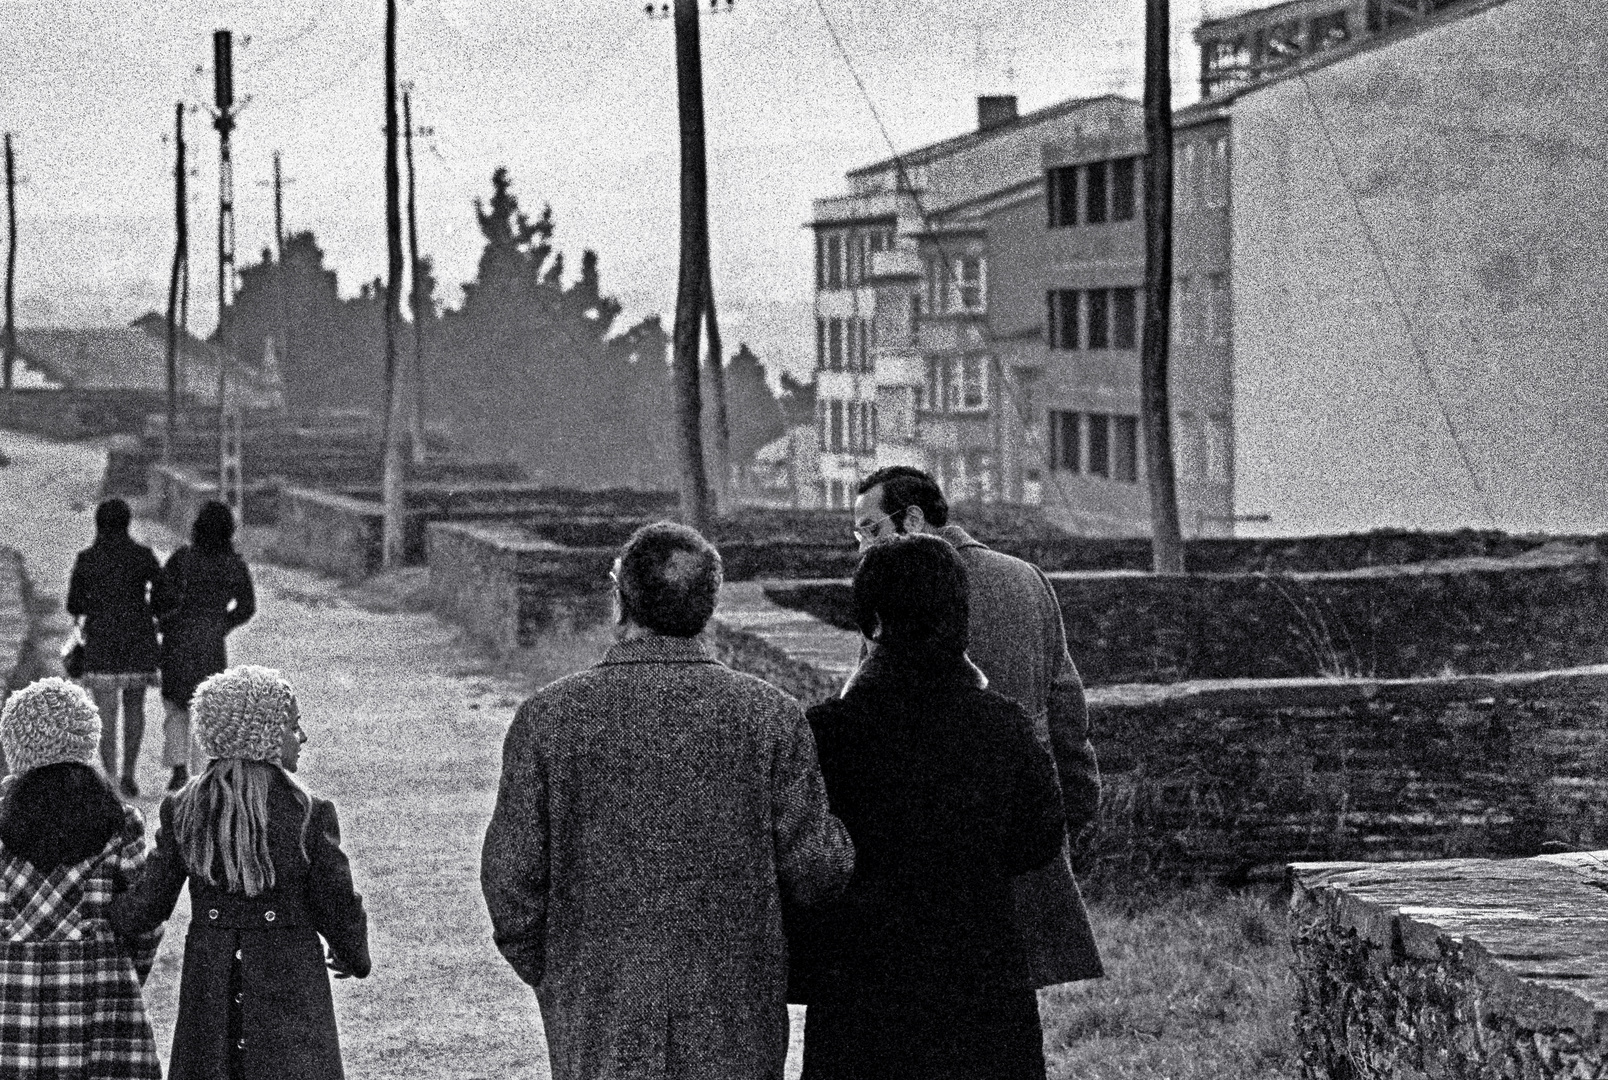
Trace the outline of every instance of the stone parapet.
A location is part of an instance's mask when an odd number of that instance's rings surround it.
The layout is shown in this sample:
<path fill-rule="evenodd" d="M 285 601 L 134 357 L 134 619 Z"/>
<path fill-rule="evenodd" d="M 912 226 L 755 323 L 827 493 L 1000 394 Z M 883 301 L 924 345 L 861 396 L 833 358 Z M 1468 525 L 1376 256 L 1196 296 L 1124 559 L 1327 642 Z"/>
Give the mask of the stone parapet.
<path fill-rule="evenodd" d="M 1425 1080 L 1445 1077 L 1463 1080 L 1594 1080 L 1608 1073 L 1608 850 L 1513 860 L 1459 859 L 1394 864 L 1308 863 L 1293 865 L 1292 929 L 1298 987 L 1297 1030 L 1305 1077 L 1353 1080 Z"/>

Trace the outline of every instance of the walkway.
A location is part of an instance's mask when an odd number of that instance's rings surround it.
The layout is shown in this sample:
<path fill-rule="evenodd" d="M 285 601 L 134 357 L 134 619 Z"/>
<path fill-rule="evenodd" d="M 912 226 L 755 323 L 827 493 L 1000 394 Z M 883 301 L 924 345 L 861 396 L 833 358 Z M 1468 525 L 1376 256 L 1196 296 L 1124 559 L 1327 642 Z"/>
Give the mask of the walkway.
<path fill-rule="evenodd" d="M 300 775 L 311 790 L 335 800 L 357 883 L 370 908 L 374 973 L 367 981 L 339 980 L 334 989 L 348 1075 L 357 1080 L 376 1078 L 546 1078 L 545 1047 L 533 996 L 495 953 L 477 879 L 480 841 L 494 798 L 502 735 L 526 686 L 584 665 L 604 647 L 601 635 L 535 650 L 526 671 L 498 670 L 463 644 L 454 630 L 427 614 L 376 609 L 378 590 L 352 591 L 306 572 L 256 565 L 260 615 L 231 639 L 231 660 L 280 666 L 297 684 L 308 741 Z M 61 597 L 74 552 L 88 543 L 102 456 L 93 446 L 52 444 L 0 432 L 0 445 L 14 462 L 0 471 L 0 538 L 23 551 L 39 592 Z M 186 912 L 182 900 L 146 992 L 164 1059 L 169 1045 Z M 159 724 L 153 722 L 142 754 L 140 807 L 153 818 L 161 785 Z M 163 530 L 138 520 L 133 532 L 164 556 L 177 541 Z M 788 1076 L 797 1076 L 797 1025 Z"/>

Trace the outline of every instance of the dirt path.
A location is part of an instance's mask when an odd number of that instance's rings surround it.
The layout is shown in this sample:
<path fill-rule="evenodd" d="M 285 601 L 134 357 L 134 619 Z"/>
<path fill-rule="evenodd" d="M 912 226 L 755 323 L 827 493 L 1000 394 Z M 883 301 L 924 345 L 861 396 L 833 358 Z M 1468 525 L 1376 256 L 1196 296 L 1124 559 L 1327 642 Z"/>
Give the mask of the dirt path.
<path fill-rule="evenodd" d="M 335 801 L 356 880 L 370 910 L 374 974 L 365 981 L 337 981 L 334 995 L 349 1077 L 547 1078 L 545 1045 L 533 997 L 495 953 L 478 887 L 478 849 L 494 796 L 502 735 L 525 688 L 583 665 L 602 650 L 600 641 L 556 642 L 529 658 L 532 671 L 498 670 L 462 642 L 456 631 L 427 614 L 375 609 L 384 588 L 353 591 L 308 573 L 257 564 L 259 616 L 230 639 L 231 661 L 278 666 L 296 682 L 309 741 L 299 774 L 310 789 Z M 93 536 L 92 512 L 103 458 L 98 446 L 50 443 L 0 433 L 0 445 L 14 462 L 0 471 L 0 541 L 22 549 L 39 593 L 61 597 L 73 555 Z M 163 1058 L 169 1046 L 187 907 L 182 899 L 146 992 Z M 145 796 L 136 801 L 151 821 L 161 788 L 159 708 L 153 694 L 139 777 Z M 137 521 L 133 533 L 164 556 L 178 541 L 149 522 Z M 797 1076 L 799 1022 L 788 1075 Z M 58 611 L 51 624 L 62 633 L 68 624 Z"/>

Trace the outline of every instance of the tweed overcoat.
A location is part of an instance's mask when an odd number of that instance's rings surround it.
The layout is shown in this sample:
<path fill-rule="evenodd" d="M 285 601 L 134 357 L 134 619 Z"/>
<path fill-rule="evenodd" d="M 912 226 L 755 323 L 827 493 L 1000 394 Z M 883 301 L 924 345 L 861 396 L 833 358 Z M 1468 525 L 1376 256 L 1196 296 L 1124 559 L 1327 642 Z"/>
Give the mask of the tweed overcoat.
<path fill-rule="evenodd" d="M 308 818 L 288 779 L 273 765 L 276 775 L 269 797 L 269 853 L 275 869 L 275 885 L 253 898 L 230 892 L 187 870 L 173 829 L 174 793 L 163 798 L 155 849 L 134 888 L 112 902 L 111 921 L 120 932 L 131 933 L 159 925 L 171 915 L 181 888 L 189 881 L 192 918 L 186 940 L 168 1080 L 339 1080 L 343 1073 L 322 935 L 333 952 L 360 978 L 370 972 L 365 909 L 353 886 L 348 860 L 339 846 L 339 828 L 333 804 L 314 796 Z M 300 854 L 304 819 L 306 856 Z"/>
<path fill-rule="evenodd" d="M 77 555 L 71 572 L 65 606 L 70 615 L 84 617 L 85 671 L 92 673 L 148 673 L 158 670 L 158 642 L 152 606 L 165 606 L 161 566 L 151 549 L 122 534 L 104 537 Z"/>
<path fill-rule="evenodd" d="M 1074 837 L 1097 819 L 1100 787 L 1097 758 L 1089 736 L 1088 714 L 1081 680 L 1069 653 L 1059 603 L 1043 571 L 1032 564 L 986 547 L 957 526 L 947 524 L 936 533 L 953 546 L 968 570 L 969 634 L 968 655 L 989 679 L 989 688 L 1019 703 L 1032 719 L 1039 742 L 1052 753 L 1062 793 L 1069 836 Z M 1029 948 L 1029 960 L 1039 987 L 1104 975 L 1084 904 L 1071 868 L 1069 845 L 1055 861 L 1016 880 L 1017 923 Z"/>
<path fill-rule="evenodd" d="M 161 677 L 163 698 L 187 708 L 198 684 L 208 676 L 227 669 L 226 636 L 255 615 L 254 586 L 245 561 L 232 550 L 212 555 L 185 545 L 171 555 L 164 569 L 164 601 L 157 609 L 161 632 Z"/>
<path fill-rule="evenodd" d="M 554 1080 L 629 1078 L 782 1078 L 788 1040 L 783 902 L 808 908 L 840 894 L 853 871 L 853 848 L 840 821 L 829 814 L 811 730 L 794 700 L 760 680 L 717 664 L 697 640 L 649 634 L 614 645 L 598 665 L 545 687 L 521 706 L 506 737 L 499 793 L 482 854 L 482 883 L 497 946 L 521 978 L 537 990 Z"/>

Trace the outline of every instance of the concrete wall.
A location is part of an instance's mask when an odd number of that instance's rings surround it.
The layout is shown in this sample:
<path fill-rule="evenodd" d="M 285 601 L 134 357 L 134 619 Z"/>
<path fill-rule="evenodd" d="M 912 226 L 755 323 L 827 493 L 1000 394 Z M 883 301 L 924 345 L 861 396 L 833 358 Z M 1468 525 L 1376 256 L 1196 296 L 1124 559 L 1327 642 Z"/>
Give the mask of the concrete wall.
<path fill-rule="evenodd" d="M 1290 534 L 1378 527 L 1453 528 L 1467 525 L 1552 532 L 1598 530 L 1608 523 L 1608 398 L 1602 393 L 1608 332 L 1608 278 L 1600 270 L 1608 238 L 1608 80 L 1603 77 L 1604 14 L 1600 0 L 1511 0 L 1435 29 L 1247 94 L 1232 105 L 1236 512 L 1273 514 L 1263 531 Z"/>
<path fill-rule="evenodd" d="M 1389 865 L 1313 864 L 1295 866 L 1291 909 L 1298 1006 L 1296 1022 L 1304 1077 L 1354 1080 L 1449 1077 L 1471 1080 L 1591 1080 L 1608 1076 L 1608 976 L 1603 947 L 1608 938 L 1606 851 L 1596 851 L 1499 862 L 1465 859 Z"/>

